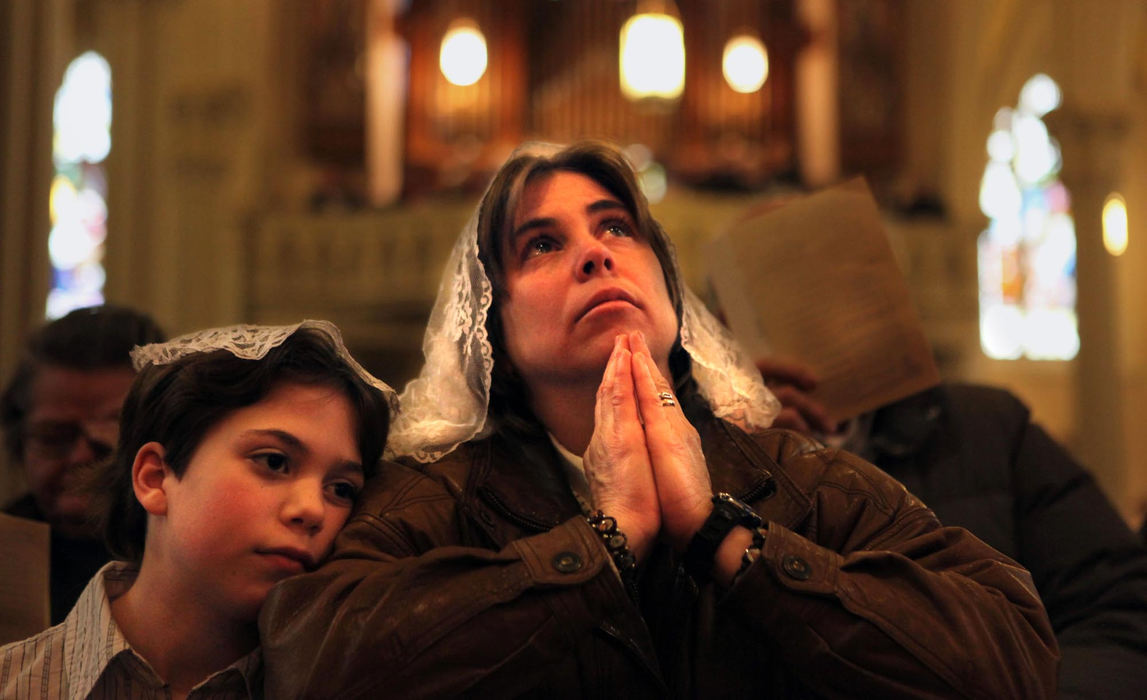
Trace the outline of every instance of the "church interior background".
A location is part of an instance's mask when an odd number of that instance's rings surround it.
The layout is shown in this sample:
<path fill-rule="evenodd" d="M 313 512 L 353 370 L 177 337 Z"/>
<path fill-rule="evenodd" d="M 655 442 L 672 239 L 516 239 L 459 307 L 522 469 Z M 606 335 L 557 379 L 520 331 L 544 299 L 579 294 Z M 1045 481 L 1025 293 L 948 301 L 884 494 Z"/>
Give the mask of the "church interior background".
<path fill-rule="evenodd" d="M 26 332 L 74 302 L 99 298 L 143 308 L 174 334 L 212 325 L 328 318 L 342 326 L 353 352 L 376 374 L 400 387 L 419 367 L 421 334 L 449 248 L 495 167 L 524 139 L 605 138 L 624 146 L 641 170 L 656 215 L 673 238 L 689 285 L 705 295 L 701 246 L 754 202 L 865 175 L 880 204 L 886 227 L 944 378 L 1005 385 L 1031 405 L 1036 419 L 1072 448 L 1134 525 L 1147 509 L 1147 433 L 1138 407 L 1147 406 L 1147 208 L 1147 5 L 1137 0 L 676 0 L 8 0 L 0 11 L 0 373 L 8 376 Z M 683 82 L 676 94 L 638 97 L 620 75 L 623 27 L 646 11 L 674 17 L 681 36 Z M 1045 343 L 1009 333 L 1022 309 L 1067 333 Z M 736 46 L 743 50 L 742 81 L 722 63 Z M 0 497 L 20 487 L 1 469 Z"/>

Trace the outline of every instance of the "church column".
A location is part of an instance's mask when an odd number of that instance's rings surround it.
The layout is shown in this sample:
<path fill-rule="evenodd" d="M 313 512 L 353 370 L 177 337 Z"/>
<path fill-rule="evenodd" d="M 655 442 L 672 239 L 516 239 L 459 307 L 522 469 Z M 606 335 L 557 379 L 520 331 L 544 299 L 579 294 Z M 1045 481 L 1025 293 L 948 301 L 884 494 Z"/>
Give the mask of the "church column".
<path fill-rule="evenodd" d="M 1063 89 L 1063 106 L 1047 116 L 1048 128 L 1061 145 L 1063 164 L 1061 178 L 1071 191 L 1077 241 L 1078 311 L 1081 349 L 1076 362 L 1078 452 L 1115 503 L 1127 508 L 1128 458 L 1124 413 L 1130 410 L 1123 387 L 1126 379 L 1124 350 L 1120 346 L 1123 328 L 1127 321 L 1122 312 L 1118 276 L 1121 260 L 1108 255 L 1103 245 L 1101 211 L 1107 194 L 1122 187 L 1126 152 L 1130 143 L 1131 96 L 1134 88 L 1133 68 L 1143 40 L 1138 28 L 1145 14 L 1139 0 L 1114 0 L 1102 3 L 1079 3 L 1072 0 L 1054 0 L 1053 42 L 1056 49 L 1049 67 Z"/>
<path fill-rule="evenodd" d="M 1123 429 L 1124 395 L 1122 388 L 1122 358 L 1119 345 L 1119 316 L 1116 259 L 1106 252 L 1102 238 L 1101 212 L 1106 196 L 1119 187 L 1120 166 L 1128 132 L 1127 120 L 1120 115 L 1082 112 L 1068 105 L 1047 117 L 1051 132 L 1059 140 L 1064 164 L 1061 177 L 1071 193 L 1077 240 L 1077 311 L 1079 320 L 1080 350 L 1076 360 L 1078 401 L 1077 428 L 1079 457 L 1094 471 L 1107 492 L 1117 500 L 1126 482 L 1125 434 Z"/>
<path fill-rule="evenodd" d="M 369 0 L 367 7 L 366 67 L 367 85 L 366 164 L 369 182 L 368 195 L 370 203 L 375 206 L 384 206 L 397 200 L 401 193 L 405 128 L 404 124 L 408 49 L 396 28 L 401 3 L 397 0 Z"/>

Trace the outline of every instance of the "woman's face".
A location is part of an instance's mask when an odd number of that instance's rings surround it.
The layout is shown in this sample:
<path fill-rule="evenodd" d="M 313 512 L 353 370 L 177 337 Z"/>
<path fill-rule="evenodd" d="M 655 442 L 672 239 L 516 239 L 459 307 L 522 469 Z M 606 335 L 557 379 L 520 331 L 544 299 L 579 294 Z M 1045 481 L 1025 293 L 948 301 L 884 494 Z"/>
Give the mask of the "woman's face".
<path fill-rule="evenodd" d="M 668 376 L 668 356 L 677 336 L 678 324 L 659 260 L 622 203 L 593 179 L 575 172 L 556 171 L 532 179 L 526 186 L 507 235 L 501 241 L 506 291 L 500 310 L 506 350 L 516 369 L 528 385 L 599 381 L 617 333 L 635 330 L 644 332 L 650 348 L 663 373 Z"/>

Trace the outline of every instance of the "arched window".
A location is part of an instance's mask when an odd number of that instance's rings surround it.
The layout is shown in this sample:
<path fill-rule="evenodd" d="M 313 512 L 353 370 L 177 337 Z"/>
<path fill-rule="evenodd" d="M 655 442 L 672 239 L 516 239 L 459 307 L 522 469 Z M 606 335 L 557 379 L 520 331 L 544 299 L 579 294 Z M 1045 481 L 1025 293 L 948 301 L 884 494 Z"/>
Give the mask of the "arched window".
<path fill-rule="evenodd" d="M 1079 352 L 1076 310 L 1076 241 L 1069 193 L 1058 177 L 1062 163 L 1059 148 L 1041 118 L 1060 104 L 1060 89 L 1050 77 L 1038 73 L 1024 84 L 1016 108 L 1004 108 L 997 112 L 987 146 L 989 158 L 980 187 L 979 205 L 989 220 L 988 228 L 979 235 L 978 250 L 981 347 L 987 356 L 998 359 L 1070 360 Z"/>
<path fill-rule="evenodd" d="M 49 254 L 53 269 L 52 284 L 47 301 L 46 314 L 48 318 L 57 318 L 76 308 L 102 303 L 105 272 L 102 264 L 106 234 L 107 206 L 107 182 L 103 165 L 111 146 L 110 128 L 112 115 L 110 66 L 101 55 L 88 51 L 72 61 L 55 96 L 53 114 L 53 158 L 55 174 L 50 191 L 49 209 L 52 228 L 48 238 Z"/>

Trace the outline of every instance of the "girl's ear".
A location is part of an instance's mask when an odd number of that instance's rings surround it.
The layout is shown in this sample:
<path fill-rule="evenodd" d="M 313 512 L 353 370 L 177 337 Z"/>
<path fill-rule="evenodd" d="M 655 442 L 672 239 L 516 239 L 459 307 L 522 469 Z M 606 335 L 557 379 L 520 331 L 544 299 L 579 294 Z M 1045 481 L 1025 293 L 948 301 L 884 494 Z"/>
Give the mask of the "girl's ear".
<path fill-rule="evenodd" d="M 152 441 L 145 444 L 137 451 L 132 468 L 132 482 L 135 495 L 142 507 L 151 515 L 165 515 L 167 510 L 167 495 L 164 489 L 164 478 L 170 471 L 166 464 L 164 447 L 160 443 Z"/>

